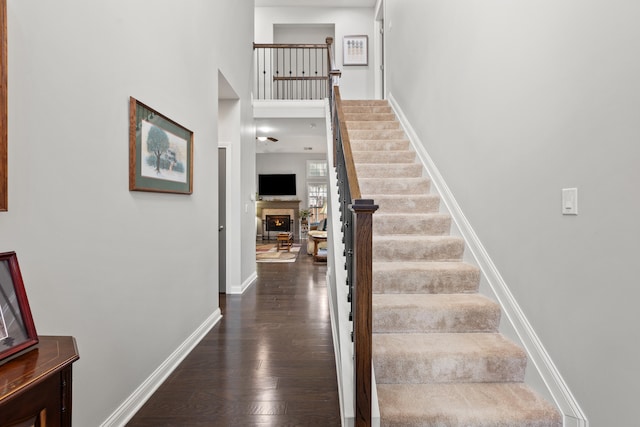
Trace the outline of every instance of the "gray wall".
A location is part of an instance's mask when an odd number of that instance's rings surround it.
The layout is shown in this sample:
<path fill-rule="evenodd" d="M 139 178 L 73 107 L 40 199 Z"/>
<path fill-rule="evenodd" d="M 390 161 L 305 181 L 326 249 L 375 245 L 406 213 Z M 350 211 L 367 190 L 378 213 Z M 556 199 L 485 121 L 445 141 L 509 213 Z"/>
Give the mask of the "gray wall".
<path fill-rule="evenodd" d="M 244 128 L 251 129 L 250 93 L 251 45 L 253 38 L 253 2 L 214 2 L 198 0 L 151 2 L 140 0 L 55 0 L 8 1 L 9 55 L 9 212 L 0 214 L 0 251 L 17 251 L 37 330 L 42 335 L 72 335 L 77 338 L 81 359 L 74 366 L 74 426 L 98 426 L 218 308 L 217 273 L 217 70 L 223 70 L 246 107 Z M 128 96 L 133 96 L 194 132 L 194 193 L 190 195 L 158 194 L 128 191 Z M 248 163 L 250 180 L 245 178 L 247 199 L 254 184 L 253 158 Z M 252 226 L 245 234 L 254 238 Z"/>
<path fill-rule="evenodd" d="M 637 302 L 640 292 L 637 278 L 640 201 L 637 195 L 640 153 L 640 57 L 640 3 L 623 0 L 514 1 L 496 0 L 482 1 L 388 0 L 386 8 L 387 74 L 388 91 L 403 109 L 475 229 L 593 426 L 637 426 L 636 401 L 640 393 L 638 326 L 640 318 Z M 579 216 L 561 216 L 560 194 L 563 187 L 579 188 Z"/>

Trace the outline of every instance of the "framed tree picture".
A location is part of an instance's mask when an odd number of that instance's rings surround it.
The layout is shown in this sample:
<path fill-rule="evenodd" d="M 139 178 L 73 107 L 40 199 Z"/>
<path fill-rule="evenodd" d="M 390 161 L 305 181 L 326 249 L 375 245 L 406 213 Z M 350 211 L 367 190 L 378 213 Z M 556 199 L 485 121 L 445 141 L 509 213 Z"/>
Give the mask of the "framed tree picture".
<path fill-rule="evenodd" d="M 8 113 L 7 94 L 8 90 L 7 86 L 8 82 L 7 73 L 7 17 L 6 0 L 0 0 L 0 211 L 8 211 L 8 156 L 7 152 L 8 140 Z"/>
<path fill-rule="evenodd" d="M 130 101 L 129 158 L 129 190 L 185 194 L 191 194 L 193 186 L 193 132 L 131 97 Z"/>
<path fill-rule="evenodd" d="M 0 361 L 9 358 L 38 343 L 38 338 L 32 316 L 15 252 L 0 253 Z"/>

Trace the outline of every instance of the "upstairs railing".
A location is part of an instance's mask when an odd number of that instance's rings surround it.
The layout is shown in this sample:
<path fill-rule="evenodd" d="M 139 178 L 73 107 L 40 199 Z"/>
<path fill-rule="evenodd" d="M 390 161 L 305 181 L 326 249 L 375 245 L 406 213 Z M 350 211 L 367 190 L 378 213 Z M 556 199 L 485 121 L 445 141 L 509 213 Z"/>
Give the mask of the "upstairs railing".
<path fill-rule="evenodd" d="M 378 209 L 373 200 L 362 198 L 343 111 L 339 87 L 332 84 L 331 108 L 334 145 L 334 159 L 338 180 L 339 205 L 345 251 L 347 276 L 348 295 L 351 311 L 349 316 L 353 323 L 352 339 L 354 343 L 354 376 L 355 426 L 370 426 L 372 419 L 372 221 L 374 212 Z"/>
<path fill-rule="evenodd" d="M 330 77 L 334 71 L 331 65 L 333 63 L 331 48 L 334 38 L 326 37 L 326 44 L 254 44 L 256 77 L 254 92 L 256 99 L 269 100 L 318 100 L 331 97 Z"/>

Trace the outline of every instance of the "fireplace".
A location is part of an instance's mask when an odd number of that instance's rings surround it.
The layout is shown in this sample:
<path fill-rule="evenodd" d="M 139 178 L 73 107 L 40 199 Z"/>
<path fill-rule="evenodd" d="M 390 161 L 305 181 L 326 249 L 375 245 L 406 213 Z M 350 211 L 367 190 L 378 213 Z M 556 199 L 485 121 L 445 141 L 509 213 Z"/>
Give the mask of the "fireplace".
<path fill-rule="evenodd" d="M 289 227 L 288 231 L 297 236 L 299 232 L 299 200 L 261 200 L 256 202 L 256 212 L 257 226 L 256 231 L 258 239 L 267 240 L 271 238 L 271 236 L 283 231 L 274 231 L 270 233 L 267 230 L 267 216 L 288 216 L 289 222 Z"/>
<path fill-rule="evenodd" d="M 266 225 L 265 223 L 266 231 L 269 232 L 273 231 L 276 232 L 287 232 L 291 231 L 291 220 L 289 215 L 266 215 Z"/>

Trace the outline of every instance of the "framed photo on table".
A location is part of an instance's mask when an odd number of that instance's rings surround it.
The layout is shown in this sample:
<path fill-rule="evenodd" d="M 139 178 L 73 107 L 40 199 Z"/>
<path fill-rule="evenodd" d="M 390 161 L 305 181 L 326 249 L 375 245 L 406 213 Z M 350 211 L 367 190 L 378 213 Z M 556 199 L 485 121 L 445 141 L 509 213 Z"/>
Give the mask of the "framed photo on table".
<path fill-rule="evenodd" d="M 343 41 L 343 66 L 368 66 L 368 36 L 364 35 L 352 35 L 350 36 L 344 36 Z"/>
<path fill-rule="evenodd" d="M 168 193 L 191 194 L 193 187 L 193 132 L 131 97 L 130 102 L 129 157 L 129 191 L 163 192 Z"/>
<path fill-rule="evenodd" d="M 17 259 L 15 252 L 0 253 L 0 362 L 38 343 L 38 338 L 32 317 Z"/>

